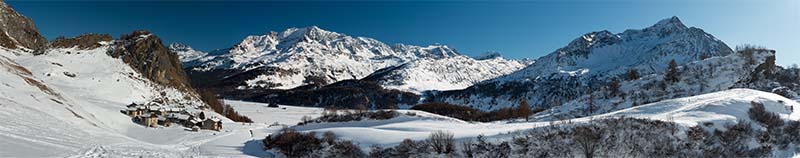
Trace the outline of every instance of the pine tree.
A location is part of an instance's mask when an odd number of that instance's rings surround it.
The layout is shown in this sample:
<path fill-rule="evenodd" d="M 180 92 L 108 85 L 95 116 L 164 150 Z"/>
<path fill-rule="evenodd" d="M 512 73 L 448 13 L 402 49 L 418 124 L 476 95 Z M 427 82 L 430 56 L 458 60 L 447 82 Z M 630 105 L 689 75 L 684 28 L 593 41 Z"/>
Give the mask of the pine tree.
<path fill-rule="evenodd" d="M 636 80 L 640 78 L 640 74 L 639 73 L 636 69 L 632 69 L 628 71 L 627 76 L 627 80 Z"/>
<path fill-rule="evenodd" d="M 609 97 L 616 97 L 618 94 L 619 93 L 620 81 L 616 79 L 614 79 L 610 84 L 608 88 L 609 88 Z"/>
<path fill-rule="evenodd" d="M 678 82 L 679 80 L 677 66 L 677 64 L 674 59 L 669 62 L 667 71 L 665 73 L 664 80 L 671 83 Z"/>

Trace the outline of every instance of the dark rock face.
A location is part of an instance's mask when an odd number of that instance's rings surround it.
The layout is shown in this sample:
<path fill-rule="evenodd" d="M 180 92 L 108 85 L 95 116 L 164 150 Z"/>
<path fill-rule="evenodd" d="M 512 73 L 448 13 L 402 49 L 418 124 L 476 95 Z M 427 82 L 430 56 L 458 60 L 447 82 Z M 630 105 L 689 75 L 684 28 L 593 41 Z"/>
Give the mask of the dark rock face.
<path fill-rule="evenodd" d="M 14 10 L 11 6 L 7 4 L 2 0 L 0 0 L 0 31 L 5 32 L 0 35 L 0 46 L 13 49 L 19 46 L 35 50 L 40 50 L 45 48 L 48 42 L 38 31 L 31 19 L 21 15 Z"/>
<path fill-rule="evenodd" d="M 180 90 L 194 93 L 187 76 L 183 70 L 177 55 L 173 52 L 171 52 L 164 46 L 159 38 L 147 31 L 136 31 L 131 34 L 123 35 L 119 40 L 115 41 L 115 47 L 108 53 L 113 57 L 122 59 L 126 63 L 139 72 L 145 77 L 154 82 L 164 85 L 174 87 Z"/>
<path fill-rule="evenodd" d="M 73 38 L 57 37 L 50 45 L 51 48 L 69 48 L 76 47 L 79 49 L 92 49 L 97 48 L 101 46 L 100 42 L 107 41 L 112 41 L 113 39 L 111 35 L 105 34 L 84 34 Z"/>

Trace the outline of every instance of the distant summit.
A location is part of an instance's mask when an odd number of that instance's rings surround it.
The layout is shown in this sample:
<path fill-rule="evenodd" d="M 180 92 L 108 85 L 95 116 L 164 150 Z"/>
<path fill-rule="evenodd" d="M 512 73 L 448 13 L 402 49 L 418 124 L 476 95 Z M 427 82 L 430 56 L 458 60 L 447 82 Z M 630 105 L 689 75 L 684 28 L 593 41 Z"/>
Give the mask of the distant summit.
<path fill-rule="evenodd" d="M 187 62 L 201 58 L 206 56 L 208 54 L 207 53 L 200 51 L 194 50 L 191 46 L 181 43 L 173 43 L 168 46 L 168 47 L 170 51 L 175 52 L 178 56 L 180 61 L 183 62 Z"/>
<path fill-rule="evenodd" d="M 488 52 L 485 52 L 485 53 L 472 57 L 475 58 L 477 60 L 484 60 L 497 58 L 501 58 L 503 56 L 500 53 L 492 51 Z"/>

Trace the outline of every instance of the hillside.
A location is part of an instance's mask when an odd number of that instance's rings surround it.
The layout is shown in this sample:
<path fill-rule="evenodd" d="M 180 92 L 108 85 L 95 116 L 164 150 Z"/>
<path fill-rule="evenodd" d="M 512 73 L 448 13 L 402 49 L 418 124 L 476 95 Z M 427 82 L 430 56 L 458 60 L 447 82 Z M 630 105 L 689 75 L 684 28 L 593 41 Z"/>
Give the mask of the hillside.
<path fill-rule="evenodd" d="M 729 56 L 735 54 L 726 44 L 698 28 L 686 27 L 676 16 L 660 21 L 649 27 L 641 29 L 629 29 L 622 33 L 614 34 L 608 31 L 591 32 L 577 38 L 564 47 L 537 59 L 535 63 L 518 71 L 498 78 L 477 84 L 463 90 L 443 91 L 429 96 L 429 101 L 438 102 L 447 102 L 487 110 L 516 106 L 520 100 L 525 99 L 531 104 L 544 108 L 554 107 L 578 98 L 590 90 L 601 90 L 615 80 L 625 80 L 629 72 L 634 71 L 640 76 L 646 76 L 665 73 L 669 62 L 674 60 L 677 65 L 682 65 L 715 57 Z"/>

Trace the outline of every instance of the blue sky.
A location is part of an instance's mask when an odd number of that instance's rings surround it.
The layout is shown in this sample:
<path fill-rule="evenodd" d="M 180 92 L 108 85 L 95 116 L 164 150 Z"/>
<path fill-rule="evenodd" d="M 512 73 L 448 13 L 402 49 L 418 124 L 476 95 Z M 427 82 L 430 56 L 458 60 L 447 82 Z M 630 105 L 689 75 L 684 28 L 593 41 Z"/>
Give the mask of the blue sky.
<path fill-rule="evenodd" d="M 354 1 L 348 2 L 326 1 L 300 2 L 274 1 L 246 1 L 226 2 L 202 1 L 159 1 L 145 0 L 121 2 L 117 1 L 82 0 L 78 1 L 36 0 L 6 0 L 18 11 L 34 20 L 40 30 L 49 40 L 59 36 L 74 36 L 84 33 L 106 33 L 116 36 L 139 29 L 145 29 L 154 32 L 166 42 L 182 42 L 201 50 L 208 50 L 230 47 L 248 35 L 263 34 L 270 31 L 282 31 L 289 27 L 302 27 L 315 25 L 327 30 L 358 36 L 371 37 L 390 44 L 397 43 L 424 45 L 438 43 L 448 45 L 467 55 L 474 55 L 489 51 L 497 51 L 510 58 L 535 58 L 551 52 L 583 34 L 591 31 L 608 30 L 619 33 L 627 29 L 636 29 L 649 26 L 661 19 L 677 16 L 687 25 L 701 28 L 734 47 L 743 44 L 755 44 L 778 50 L 778 64 L 800 63 L 800 1 L 794 0 L 749 1 L 741 0 L 714 0 L 702 1 L 682 0 L 672 1 L 650 0 L 623 0 L 601 1 L 579 0 L 553 1 L 502 1 L 498 2 L 474 1 L 465 2 L 455 1 L 413 1 L 376 2 Z"/>

